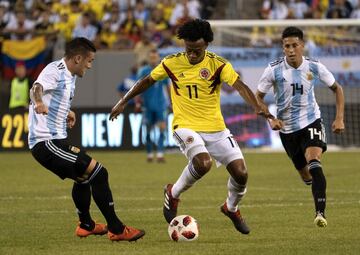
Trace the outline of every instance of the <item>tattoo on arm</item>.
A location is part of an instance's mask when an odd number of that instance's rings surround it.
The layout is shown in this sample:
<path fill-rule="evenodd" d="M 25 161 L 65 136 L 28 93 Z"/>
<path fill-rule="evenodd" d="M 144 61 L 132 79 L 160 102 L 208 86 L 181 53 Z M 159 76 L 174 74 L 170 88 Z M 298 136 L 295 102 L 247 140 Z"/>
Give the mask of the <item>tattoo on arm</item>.
<path fill-rule="evenodd" d="M 34 84 L 31 90 L 31 99 L 35 102 L 42 102 L 43 90 L 43 88 L 41 84 L 37 83 L 35 84 Z"/>

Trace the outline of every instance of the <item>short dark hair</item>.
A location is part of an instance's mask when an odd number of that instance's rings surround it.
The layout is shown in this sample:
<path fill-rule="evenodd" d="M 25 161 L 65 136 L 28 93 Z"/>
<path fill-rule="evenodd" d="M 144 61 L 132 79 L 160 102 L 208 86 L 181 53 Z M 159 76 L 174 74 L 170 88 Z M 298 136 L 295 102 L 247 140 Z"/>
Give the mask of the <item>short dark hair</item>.
<path fill-rule="evenodd" d="M 185 40 L 194 42 L 202 38 L 205 42 L 209 43 L 213 41 L 213 32 L 212 30 L 209 22 L 205 20 L 201 19 L 195 19 L 187 22 L 180 26 L 177 33 L 177 37 L 180 39 L 184 39 Z"/>
<path fill-rule="evenodd" d="M 96 49 L 93 43 L 89 40 L 83 37 L 77 37 L 68 42 L 65 47 L 65 57 L 70 58 L 75 56 L 76 55 L 88 56 L 89 52 L 96 52 Z"/>
<path fill-rule="evenodd" d="M 303 40 L 303 31 L 297 27 L 291 26 L 289 27 L 287 27 L 283 30 L 282 35 L 282 39 L 284 39 L 288 37 L 297 37 L 301 40 Z"/>

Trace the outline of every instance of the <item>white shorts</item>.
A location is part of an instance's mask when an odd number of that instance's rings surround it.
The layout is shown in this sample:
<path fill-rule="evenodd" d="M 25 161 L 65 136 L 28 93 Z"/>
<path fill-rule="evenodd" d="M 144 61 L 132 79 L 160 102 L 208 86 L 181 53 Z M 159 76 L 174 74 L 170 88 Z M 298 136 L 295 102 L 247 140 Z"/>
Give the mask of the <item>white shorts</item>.
<path fill-rule="evenodd" d="M 180 128 L 175 130 L 173 134 L 174 138 L 183 154 L 191 161 L 194 156 L 200 153 L 209 153 L 216 161 L 217 168 L 222 164 L 226 166 L 231 162 L 237 159 L 243 159 L 243 155 L 237 143 L 228 129 L 218 132 L 212 133 L 208 133 L 196 132 L 190 129 Z"/>

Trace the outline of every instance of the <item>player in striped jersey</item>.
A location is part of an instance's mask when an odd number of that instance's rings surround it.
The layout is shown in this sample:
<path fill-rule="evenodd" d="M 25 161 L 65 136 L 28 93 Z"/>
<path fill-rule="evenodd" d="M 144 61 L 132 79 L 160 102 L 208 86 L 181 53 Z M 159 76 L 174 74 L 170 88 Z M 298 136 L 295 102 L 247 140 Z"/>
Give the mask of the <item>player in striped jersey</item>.
<path fill-rule="evenodd" d="M 228 182 L 228 195 L 224 203 L 221 207 L 221 212 L 231 219 L 236 229 L 243 234 L 248 234 L 250 231 L 239 211 L 238 204 L 246 192 L 246 185 L 248 176 L 244 158 L 238 145 L 225 125 L 220 106 L 220 88 L 223 81 L 234 87 L 239 93 L 255 110 L 259 115 L 270 116 L 267 107 L 259 105 L 254 95 L 247 85 L 243 83 L 229 62 L 213 53 L 206 50 L 207 46 L 213 39 L 213 33 L 208 21 L 196 19 L 185 23 L 178 29 L 178 38 L 184 40 L 185 46 L 185 52 L 178 53 L 167 57 L 144 78 L 138 81 L 133 87 L 112 109 L 110 119 L 114 119 L 123 111 L 126 104 L 130 99 L 146 90 L 157 81 L 168 77 L 172 80 L 171 99 L 174 116 L 172 125 L 174 138 L 178 143 L 181 150 L 189 160 L 188 164 L 174 185 L 170 184 L 166 185 L 164 191 L 165 198 L 163 212 L 166 221 L 170 222 L 176 215 L 180 194 L 188 189 L 211 169 L 213 157 L 216 161 L 217 165 L 221 164 L 225 165 L 230 175 Z"/>
<path fill-rule="evenodd" d="M 67 127 L 72 129 L 76 120 L 75 113 L 70 110 L 71 101 L 74 95 L 76 76 L 82 77 L 87 69 L 91 68 L 95 55 L 96 50 L 92 42 L 84 38 L 75 38 L 66 45 L 65 56 L 60 60 L 48 64 L 40 74 L 34 84 L 30 92 L 31 102 L 29 109 L 29 147 L 35 159 L 43 166 L 63 179 L 69 178 L 74 180 L 72 195 L 79 217 L 79 223 L 75 232 L 78 237 L 85 237 L 91 235 L 103 235 L 107 233 L 110 240 L 115 241 L 133 241 L 143 236 L 145 232 L 123 224 L 115 213 L 113 200 L 108 180 L 108 173 L 105 167 L 89 156 L 82 150 L 67 143 Z M 94 222 L 89 213 L 91 197 L 91 193 L 95 202 L 107 221 L 107 225 Z"/>
<path fill-rule="evenodd" d="M 334 77 L 323 64 L 303 56 L 304 46 L 303 31 L 296 27 L 287 27 L 282 34 L 282 45 L 285 56 L 279 60 L 271 63 L 265 70 L 258 85 L 258 89 L 256 95 L 260 103 L 264 103 L 263 99 L 267 92 L 273 88 L 277 110 L 277 118 L 269 122 L 273 130 L 280 130 L 280 137 L 283 145 L 288 155 L 305 183 L 312 185 L 312 192 L 315 204 L 315 218 L 314 223 L 320 227 L 324 227 L 328 224 L 325 218 L 326 194 L 326 179 L 323 173 L 322 166 L 320 162 L 322 153 L 326 151 L 326 137 L 324 127 L 322 123 L 319 107 L 315 99 L 314 90 L 314 86 L 322 84 L 326 85 L 334 92 L 336 99 L 336 116 L 332 126 L 333 133 L 340 133 L 344 131 L 344 123 L 343 119 L 344 111 L 344 97 L 342 87 L 336 82 Z"/>

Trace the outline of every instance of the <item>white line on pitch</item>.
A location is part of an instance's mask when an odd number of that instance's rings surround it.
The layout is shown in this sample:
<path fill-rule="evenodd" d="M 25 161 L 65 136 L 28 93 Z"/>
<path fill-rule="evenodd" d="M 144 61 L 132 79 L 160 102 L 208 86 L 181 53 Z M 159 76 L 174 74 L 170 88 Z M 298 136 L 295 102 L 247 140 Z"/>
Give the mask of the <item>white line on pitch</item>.
<path fill-rule="evenodd" d="M 293 207 L 310 206 L 314 204 L 312 203 L 264 203 L 266 204 L 258 203 L 260 204 L 245 205 L 241 205 L 242 208 L 251 208 L 272 207 Z M 122 208 L 115 211 L 119 212 L 133 212 L 156 211 L 161 211 L 162 207 L 160 205 L 159 207 L 143 208 Z M 71 213 L 71 214 L 75 213 L 75 210 L 37 210 L 33 212 L 36 214 L 67 214 Z M 340 206 L 348 204 L 352 204 L 355 205 L 360 204 L 360 201 L 336 201 L 332 202 L 328 202 L 327 205 L 336 206 Z M 204 210 L 217 208 L 218 207 L 212 206 L 191 206 L 192 211 L 193 210 Z M 9 214 L 13 214 L 13 212 L 1 211 L 0 210 L 0 214 L 4 215 Z M 97 212 L 97 210 L 89 210 L 92 212 Z M 23 212 L 27 214 L 29 213 L 27 212 Z"/>

